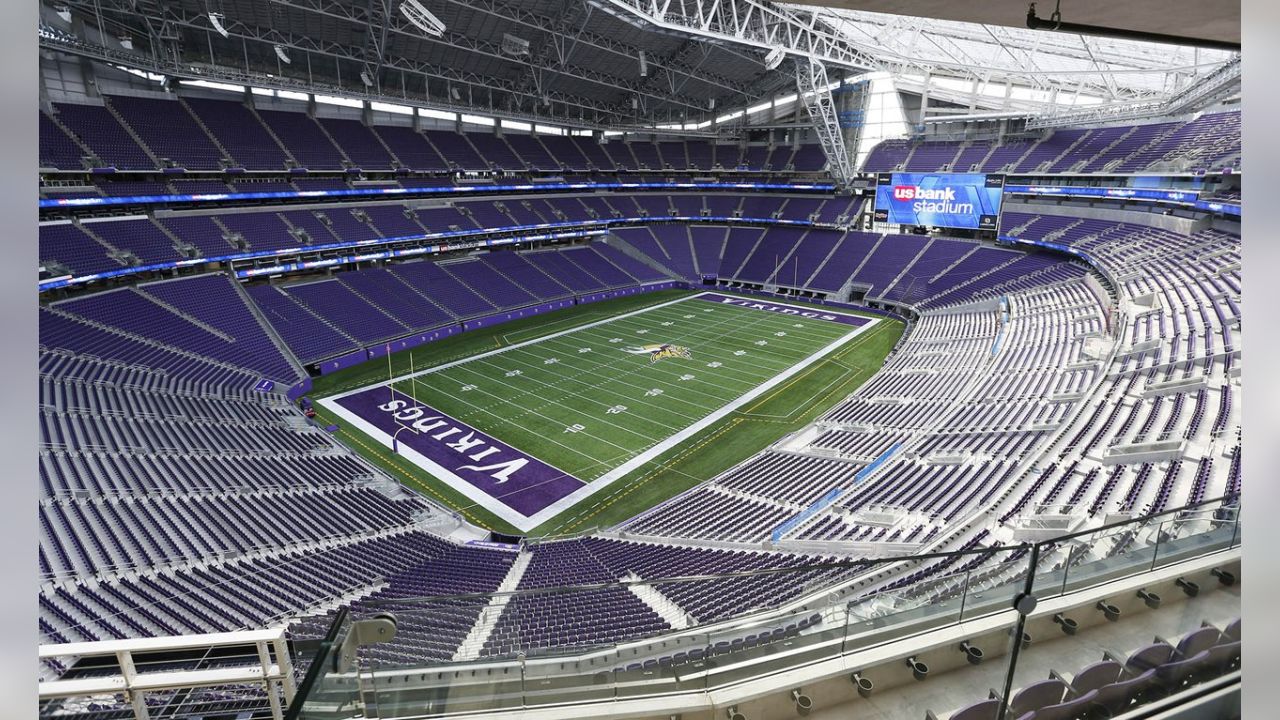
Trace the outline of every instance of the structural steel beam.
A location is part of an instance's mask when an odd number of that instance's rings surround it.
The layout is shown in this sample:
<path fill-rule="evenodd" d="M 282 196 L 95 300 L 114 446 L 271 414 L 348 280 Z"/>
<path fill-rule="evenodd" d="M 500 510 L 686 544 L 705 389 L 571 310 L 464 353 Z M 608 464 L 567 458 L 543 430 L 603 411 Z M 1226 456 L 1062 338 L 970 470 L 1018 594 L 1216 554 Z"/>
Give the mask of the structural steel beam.
<path fill-rule="evenodd" d="M 850 186 L 855 176 L 854 163 L 846 148 L 830 90 L 826 68 L 818 60 L 797 60 L 795 64 L 796 82 L 798 96 L 797 101 L 805 106 L 828 161 L 827 168 L 839 188 L 846 188 Z"/>

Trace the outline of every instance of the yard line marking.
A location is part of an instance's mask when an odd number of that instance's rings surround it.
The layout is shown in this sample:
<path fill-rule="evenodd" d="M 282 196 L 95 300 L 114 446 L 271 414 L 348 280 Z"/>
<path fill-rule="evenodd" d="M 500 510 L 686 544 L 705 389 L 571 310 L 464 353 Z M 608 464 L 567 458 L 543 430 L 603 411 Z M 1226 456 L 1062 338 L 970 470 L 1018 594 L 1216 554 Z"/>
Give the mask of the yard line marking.
<path fill-rule="evenodd" d="M 634 450 L 583 428 L 581 436 L 596 443 L 592 449 L 612 447 L 618 454 L 605 460 L 596 453 L 572 447 L 542 432 L 543 439 L 581 460 L 572 464 L 586 474 L 613 465 L 610 470 L 528 517 L 500 503 L 493 505 L 494 495 L 480 491 L 471 494 L 472 486 L 442 468 L 415 463 L 489 511 L 522 530 L 532 529 L 654 460 L 744 406 L 761 407 L 766 400 L 752 403 L 769 392 L 769 399 L 811 374 L 824 359 L 843 357 L 842 348 L 863 333 L 883 324 L 875 317 L 847 333 L 828 336 L 817 329 L 835 326 L 825 320 L 757 311 L 753 319 L 734 311 L 716 311 L 720 303 L 710 303 L 692 319 L 677 317 L 692 306 L 685 304 L 704 295 L 696 294 L 654 304 L 484 352 L 476 353 L 320 400 L 325 405 L 344 396 L 390 385 L 419 385 L 446 398 L 468 416 L 478 414 L 492 419 L 499 427 L 515 429 L 522 435 L 532 431 L 514 418 L 536 417 L 556 428 L 575 419 L 556 418 L 564 412 L 547 410 L 554 407 L 579 415 L 581 406 L 571 399 L 584 400 L 596 408 L 609 408 L 610 403 L 564 386 L 588 385 L 581 375 L 602 375 L 598 392 L 621 399 L 623 403 L 658 409 L 671 416 L 689 419 L 688 415 L 664 407 L 669 396 L 701 411 L 706 407 L 670 392 L 662 402 L 631 398 L 623 388 L 644 389 L 635 383 L 642 377 L 659 388 L 679 388 L 683 396 L 691 393 L 708 398 L 720 406 L 692 424 L 656 441 L 651 435 L 588 412 L 584 420 L 643 440 L 647 444 Z M 534 387 L 526 388 L 524 381 L 507 381 L 484 372 L 505 367 L 498 355 L 509 353 L 504 359 L 527 369 L 538 370 L 537 360 L 542 359 L 531 346 L 544 342 L 549 350 L 592 347 L 596 338 L 620 336 L 635 344 L 645 337 L 633 334 L 635 329 L 645 329 L 656 339 L 675 344 L 688 337 L 708 347 L 708 356 L 716 360 L 732 352 L 746 350 L 740 367 L 735 360 L 726 360 L 713 374 L 700 364 L 697 369 L 681 367 L 677 364 L 627 365 L 630 355 L 600 363 L 597 357 L 607 355 L 601 348 L 590 356 L 574 354 L 564 358 L 564 364 L 575 372 L 563 378 L 531 372 L 524 375 Z M 504 389 L 513 391 L 516 398 L 536 397 L 542 402 L 514 416 L 500 408 L 513 409 L 512 397 L 504 395 Z M 478 386 L 467 394 L 435 385 L 458 381 L 461 374 L 464 383 Z M 807 341 L 818 337 L 829 340 L 824 347 L 799 358 Z M 744 384 L 753 384 L 745 393 L 713 381 L 736 378 Z M 637 414 L 647 427 L 673 428 L 656 417 Z M 842 387 L 848 373 L 843 373 L 821 390 L 824 397 L 831 386 Z M 553 387 L 563 394 L 551 399 L 537 392 Z M 518 450 L 519 446 L 507 442 L 510 429 L 492 435 Z M 744 368 L 749 367 L 768 373 L 758 379 Z M 811 403 L 806 402 L 790 414 L 807 413 Z M 605 328 L 612 322 L 619 333 L 610 333 Z M 736 425 L 745 418 L 735 418 L 725 428 Z M 556 469 L 581 481 L 583 476 Z M 797 320 L 811 327 L 792 328 Z M 753 311 L 750 307 L 728 304 L 740 310 Z M 696 480 L 682 471 L 670 469 L 682 476 Z M 747 417 L 749 421 L 780 422 Z M 727 399 L 712 390 L 735 396 Z M 679 380 L 680 375 L 694 375 L 687 380 Z M 666 327 L 671 329 L 671 336 L 663 336 Z M 457 420 L 472 424 L 465 415 Z M 481 398 L 497 403 L 475 402 Z M 755 345 L 754 341 L 765 341 L 767 345 Z M 372 438 L 384 434 L 374 430 Z M 629 494 L 637 484 L 622 492 Z M 533 422 L 535 429 L 543 422 Z"/>
<path fill-rule="evenodd" d="M 702 338 L 705 332 L 713 328 L 732 323 L 741 316 L 737 314 L 729 314 L 725 319 L 712 324 L 699 326 L 693 331 L 668 336 L 674 345 L 676 341 L 685 342 L 691 338 Z M 800 348 L 794 348 L 793 356 L 785 358 L 783 363 L 770 367 L 774 372 L 784 369 L 794 362 L 795 357 L 807 353 L 811 345 Z M 728 351 L 739 347 L 716 339 L 703 340 L 704 343 L 721 347 Z M 770 322 L 774 319 L 769 315 L 761 313 L 762 318 L 747 323 L 745 327 L 754 328 L 761 324 Z M 612 335 L 594 328 L 591 332 L 602 338 Z M 841 335 L 837 333 L 821 338 L 820 342 L 828 342 Z M 752 352 L 761 352 L 761 348 L 753 347 Z M 711 337 L 716 338 L 721 336 L 717 334 Z M 772 328 L 763 328 L 767 332 Z M 568 342 L 564 340 L 556 340 L 560 342 Z M 754 359 L 759 362 L 759 357 Z"/>
<path fill-rule="evenodd" d="M 716 308 L 730 308 L 747 311 L 757 315 L 766 315 L 783 324 L 788 335 L 810 336 L 814 333 L 822 334 L 822 328 L 841 327 L 852 327 L 848 324 L 838 323 L 816 318 L 810 318 L 784 314 L 758 311 L 746 306 L 727 303 L 707 302 L 707 304 L 693 308 L 705 311 L 709 309 L 714 313 Z M 683 309 L 664 307 L 655 309 L 653 316 L 673 325 L 684 324 L 694 324 L 703 314 L 687 312 Z M 702 295 L 694 295 L 687 298 L 689 300 L 698 300 Z M 631 321 L 630 317 L 622 320 Z"/>
<path fill-rule="evenodd" d="M 338 395 L 329 396 L 329 399 L 335 399 L 371 388 L 385 386 L 395 381 L 441 371 L 470 361 L 479 358 L 507 352 L 515 348 L 520 348 L 549 339 L 559 337 L 579 330 L 596 326 L 610 322 L 615 319 L 628 317 L 652 311 L 654 309 L 688 301 L 697 296 L 688 296 L 642 308 L 619 315 L 614 318 L 597 321 L 581 326 L 560 331 L 544 336 L 521 342 L 475 355 L 471 355 L 452 361 L 420 370 L 389 380 L 362 386 L 356 390 Z"/>
<path fill-rule="evenodd" d="M 536 327 L 513 331 L 499 335 L 501 342 L 508 345 L 512 344 L 511 337 L 527 334 L 533 331 L 542 331 L 558 325 L 577 322 L 585 324 L 591 318 L 597 317 L 600 313 L 596 312 L 587 312 L 580 316 L 566 318 L 542 324 Z"/>
<path fill-rule="evenodd" d="M 735 418 L 717 431 L 685 449 L 667 461 L 658 465 L 629 485 L 614 489 L 611 494 L 599 499 L 590 508 L 585 508 L 573 517 L 567 519 L 555 528 L 558 531 L 574 528 L 598 514 L 649 482 L 663 472 L 671 472 L 702 483 L 705 479 L 696 477 L 677 469 L 676 466 L 686 461 L 695 453 L 741 423 L 743 418 Z"/>
<path fill-rule="evenodd" d="M 803 357 L 807 352 L 808 348 L 796 350 L 790 357 L 778 362 L 771 359 L 766 363 L 760 357 L 761 348 L 748 345 L 738 345 L 712 339 L 706 339 L 697 334 L 661 336 L 665 344 L 697 345 L 692 350 L 711 355 L 730 355 L 736 350 L 746 350 L 756 364 L 769 371 L 764 377 L 788 367 L 798 357 Z M 625 337 L 625 333 L 604 333 L 592 336 L 605 342 L 619 335 L 624 335 L 623 340 L 635 344 L 648 344 L 646 338 Z M 563 339 L 554 339 L 550 343 L 564 343 L 569 341 Z M 734 318 L 726 319 L 725 324 L 731 323 Z"/>
<path fill-rule="evenodd" d="M 647 406 L 661 412 L 673 415 L 689 420 L 697 420 L 696 416 L 687 415 L 617 391 L 609 390 L 608 393 L 631 402 Z M 561 380 L 574 382 L 597 389 L 601 387 L 571 375 L 563 375 Z M 640 390 L 646 390 L 641 386 L 623 382 L 619 377 L 612 377 L 607 379 L 602 379 L 602 382 L 617 383 Z M 542 370 L 541 366 L 516 360 L 512 356 L 511 360 L 535 370 Z M 704 407 L 679 397 L 669 396 L 674 400 L 693 405 L 698 408 Z M 504 368 L 485 360 L 480 360 L 485 364 L 500 370 Z M 523 375 L 536 382 L 543 382 L 529 374 Z M 576 396 L 584 397 L 580 394 L 567 391 Z M 553 387 L 555 383 L 544 383 Z"/>
<path fill-rule="evenodd" d="M 482 382 L 494 382 L 517 391 L 515 397 L 533 395 L 545 403 L 539 407 L 544 407 L 548 404 L 556 404 L 571 410 L 578 410 L 562 402 L 537 394 L 537 388 L 522 390 L 516 386 L 494 376 L 465 368 L 459 368 L 477 374 L 482 378 Z M 612 405 L 581 394 L 561 389 L 570 395 L 601 406 L 606 409 Z M 646 435 L 615 424 L 607 420 L 597 418 L 597 420 L 616 428 L 639 435 L 650 441 L 655 439 Z M 675 430 L 679 427 L 669 426 L 647 417 L 643 419 L 654 424 L 664 427 L 668 430 Z M 511 397 L 503 398 L 503 405 L 515 405 Z M 497 367 L 485 360 L 481 360 L 480 362 L 493 367 Z M 556 387 L 555 383 L 542 383 L 548 387 Z M 636 402 L 629 396 L 620 396 L 626 400 Z M 424 385 L 427 384 L 420 379 L 414 379 L 418 383 Z M 562 380 L 562 382 L 573 378 L 566 376 Z M 521 415 L 514 415 L 513 420 Z"/>
<path fill-rule="evenodd" d="M 794 347 L 791 340 L 801 340 L 806 347 L 819 342 L 823 342 L 841 333 L 837 332 L 825 332 L 800 334 L 791 323 L 785 322 L 793 317 L 782 315 L 755 311 L 754 315 L 763 316 L 758 323 L 768 325 L 769 339 L 771 343 L 776 341 L 779 345 Z M 700 326 L 694 321 L 680 319 L 672 322 L 671 327 L 685 327 L 691 325 Z M 754 312 L 748 308 L 732 305 L 713 305 L 712 308 L 732 308 L 750 313 Z M 832 330 L 842 329 L 849 326 L 822 321 L 825 327 Z M 620 320 L 620 324 L 628 324 L 638 322 L 634 317 Z M 660 313 L 654 312 L 655 318 L 665 317 Z M 777 336 L 776 332 L 781 332 L 785 335 Z"/>
<path fill-rule="evenodd" d="M 615 358 L 598 364 L 597 369 L 616 366 L 627 361 L 627 356 L 620 355 Z M 712 328 L 733 322 L 735 318 L 726 316 L 724 319 L 705 327 Z M 575 351 L 579 347 L 579 343 L 572 343 L 568 340 L 556 338 L 551 342 L 565 343 L 567 347 L 573 347 Z M 671 337 L 674 340 L 683 341 L 693 335 L 686 334 Z M 617 333 L 606 333 L 599 336 L 603 339 L 606 337 L 613 338 Z M 520 348 L 519 352 L 532 355 L 533 351 L 526 348 Z M 769 376 L 765 375 L 760 377 L 753 377 L 751 381 L 756 382 Z M 719 401 L 723 401 L 723 398 L 715 398 Z M 663 371 L 659 367 L 656 371 Z M 732 389 L 736 394 L 736 389 Z"/>
<path fill-rule="evenodd" d="M 582 488 L 549 505 L 535 517 L 548 519 L 644 465 L 661 454 L 687 440 L 736 410 L 768 392 L 863 333 L 879 325 L 880 321 L 872 319 L 869 323 L 858 327 L 812 354 L 796 365 L 713 412 L 698 422 L 669 437 L 611 470 Z"/>
<path fill-rule="evenodd" d="M 515 425 L 514 419 L 528 415 L 536 415 L 563 429 L 565 422 L 539 412 L 535 409 L 528 409 L 517 415 L 500 415 L 485 408 L 480 407 L 445 390 L 430 386 L 421 380 L 414 378 L 414 382 L 463 404 L 468 405 L 480 411 L 503 419 L 503 423 Z M 623 452 L 628 452 L 632 450 L 583 430 L 580 434 L 591 438 L 603 444 L 611 446 Z M 636 435 L 649 442 L 654 442 L 653 438 L 630 429 L 624 428 L 605 421 L 605 425 L 611 425 L 617 429 Z M 511 405 L 500 396 L 491 393 L 477 386 L 477 391 L 503 401 L 500 406 L 506 406 Z M 557 405 L 576 412 L 573 408 L 553 400 L 549 400 L 536 408 L 544 408 L 550 405 Z M 532 457 L 538 457 L 538 455 L 517 446 L 511 446 Z M 575 454 L 579 454 L 593 461 L 597 458 L 574 450 Z M 549 438 L 543 438 L 563 447 L 569 447 Z M 498 438 L 509 445 L 506 438 Z"/>
<path fill-rule="evenodd" d="M 673 336 L 673 340 L 684 342 L 689 338 L 702 334 L 701 330 L 732 323 L 740 317 L 735 313 L 727 315 L 724 319 L 703 327 L 696 333 L 689 333 Z M 752 383 L 759 383 L 794 363 L 794 357 L 789 363 L 772 368 L 770 372 L 750 378 Z M 735 397 L 741 392 L 736 388 L 729 388 L 703 379 L 704 384 L 708 384 L 729 392 Z M 626 361 L 627 357 L 623 356 L 601 364 L 596 368 L 611 367 Z M 579 345 L 566 339 L 556 339 L 552 342 L 563 343 L 567 347 L 573 347 L 575 351 Z M 655 373 L 674 375 L 674 371 L 650 365 Z M 712 398 L 717 402 L 725 402 L 726 398 L 699 391 L 694 391 Z M 519 352 L 532 355 L 533 351 L 523 348 Z M 601 338 L 616 336 L 616 334 L 605 333 Z M 683 390 L 688 390 L 688 386 L 678 386 Z M 667 384 L 672 385 L 669 380 Z M 759 321 L 752 321 L 752 324 Z"/>
<path fill-rule="evenodd" d="M 646 370 L 656 376 L 647 378 L 654 383 L 677 389 L 683 393 L 692 393 L 706 397 L 717 403 L 722 403 L 743 392 L 740 388 L 728 387 L 703 379 L 700 383 L 728 393 L 728 397 L 722 395 L 691 387 L 689 383 L 678 381 L 679 373 L 666 368 L 659 367 L 662 363 L 638 365 L 637 370 Z M 697 382 L 705 373 L 706 367 L 700 367 L 701 375 L 697 375 L 691 382 Z M 624 362 L 631 358 L 620 352 L 619 362 Z M 766 375 L 747 382 L 760 382 L 766 379 L 771 375 Z M 604 364 L 596 368 L 610 367 L 610 364 Z M 532 354 L 527 350 L 523 350 L 527 354 Z"/>
<path fill-rule="evenodd" d="M 726 390 L 731 394 L 728 398 L 701 392 L 685 386 L 677 386 L 673 381 L 655 380 L 656 383 L 662 384 L 668 387 L 675 388 L 683 392 L 696 392 L 710 398 L 716 403 L 723 403 L 740 394 L 740 390 L 736 388 L 728 388 L 710 383 L 706 383 L 714 385 L 720 389 Z M 721 320 L 709 326 L 702 327 L 712 327 L 733 322 L 740 315 L 736 313 L 729 313 Z M 628 359 L 624 356 L 606 363 L 599 364 L 594 370 L 598 370 L 606 366 L 611 366 L 625 361 Z M 508 354 L 513 355 L 517 352 L 523 354 L 527 354 L 532 355 L 532 351 L 525 348 L 519 348 Z M 485 358 L 492 353 L 487 353 L 472 359 L 479 362 L 489 362 Z M 757 383 L 767 379 L 770 375 L 766 375 L 753 379 L 752 383 Z M 464 401 L 459 398 L 459 400 L 468 406 L 479 409 L 480 407 L 469 401 Z M 711 410 L 704 405 L 697 404 L 696 406 L 701 412 L 706 412 Z M 451 371 L 460 368 L 466 369 L 466 363 L 461 363 L 452 368 Z M 486 406 L 485 410 L 498 407 L 504 403 L 497 403 L 491 406 Z M 619 427 L 616 424 L 605 421 L 608 426 Z M 415 381 L 425 386 L 430 387 L 420 379 Z M 447 375 L 447 373 L 436 373 L 436 376 Z M 652 443 L 654 441 L 651 437 L 645 436 Z M 498 382 L 505 385 L 508 385 L 500 380 Z M 689 404 L 694 405 L 691 401 L 685 401 Z M 484 376 L 487 381 L 490 376 Z M 562 403 L 557 403 L 562 406 L 566 406 Z M 762 315 L 762 317 L 767 318 L 767 315 Z M 560 342 L 568 342 L 566 339 Z M 577 347 L 576 343 L 571 346 Z M 523 395 L 530 393 L 520 393 Z M 659 370 L 654 372 L 663 372 Z M 634 432 L 631 434 L 640 434 Z M 589 433 L 585 433 L 594 437 Z M 465 420 L 466 418 L 459 418 Z M 451 395 L 450 397 L 456 397 Z"/>
<path fill-rule="evenodd" d="M 754 405 L 745 411 L 749 413 L 767 402 L 800 379 L 798 376 L 797 378 L 788 383 Z M 850 344 L 850 348 L 856 347 L 862 343 L 868 338 L 872 337 L 882 329 L 890 326 L 887 325 L 880 325 L 877 329 L 863 338 L 859 338 L 856 342 Z M 808 374 L 818 366 L 815 366 L 808 371 L 804 375 Z M 843 349 L 842 352 L 836 355 L 843 354 Z"/>
<path fill-rule="evenodd" d="M 766 346 L 757 346 L 753 344 L 754 340 L 765 340 L 769 343 L 773 343 L 779 339 L 775 337 L 750 339 L 737 337 L 732 333 L 728 333 L 732 340 L 728 342 L 712 339 L 703 342 L 714 343 L 724 346 L 732 346 L 736 347 L 736 343 L 747 343 L 752 352 L 780 356 L 785 362 L 786 356 Z M 753 328 L 760 325 L 767 325 L 774 319 L 768 315 L 761 313 L 765 318 L 749 322 L 740 329 Z M 797 353 L 803 353 L 805 348 L 796 346 L 783 342 L 777 343 Z M 815 340 L 814 343 L 809 343 L 806 347 L 818 342 L 828 341 L 833 337 L 837 337 L 838 333 L 830 336 Z M 703 332 L 697 332 L 693 335 L 702 336 Z M 765 332 L 774 332 L 771 326 Z M 652 330 L 648 327 L 641 327 L 645 330 Z M 677 337 L 688 337 L 692 335 L 683 335 Z M 701 326 L 700 330 L 710 326 Z M 597 329 L 591 332 L 599 332 Z"/>

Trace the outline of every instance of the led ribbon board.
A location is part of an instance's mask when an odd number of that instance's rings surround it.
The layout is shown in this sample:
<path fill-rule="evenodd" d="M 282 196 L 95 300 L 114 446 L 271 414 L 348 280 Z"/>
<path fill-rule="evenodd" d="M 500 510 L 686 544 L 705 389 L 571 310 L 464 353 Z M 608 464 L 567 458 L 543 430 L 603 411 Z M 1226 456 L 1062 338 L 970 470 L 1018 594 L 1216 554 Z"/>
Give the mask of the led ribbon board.
<path fill-rule="evenodd" d="M 903 225 L 995 230 L 997 226 L 1004 186 L 1004 176 L 975 173 L 969 174 L 925 173 L 894 173 L 877 175 L 874 221 Z"/>
<path fill-rule="evenodd" d="M 377 199 L 387 196 L 422 197 L 441 196 L 455 197 L 507 193 L 588 190 L 747 190 L 832 192 L 835 187 L 829 183 L 752 182 L 664 182 L 604 182 L 485 184 L 457 186 L 362 188 L 331 190 L 241 192 L 186 194 L 142 195 L 99 197 L 47 198 L 39 200 L 39 208 L 75 208 L 178 203 L 191 204 L 275 200 L 362 198 Z"/>
<path fill-rule="evenodd" d="M 1201 198 L 1198 190 L 1175 190 L 1121 187 L 1091 187 L 1063 185 L 1007 185 L 1005 189 L 1008 194 L 1017 195 L 1048 196 L 1121 199 L 1126 201 L 1155 202 L 1187 206 L 1199 210 L 1228 215 L 1241 216 L 1240 204 L 1225 203 Z"/>
<path fill-rule="evenodd" d="M 1142 200 L 1168 202 L 1189 205 L 1195 203 L 1199 196 L 1198 190 L 1174 190 L 1122 187 L 1093 187 L 1062 185 L 1008 185 L 1005 190 L 1011 194 L 1019 194 L 1044 196 L 1087 197 L 1114 198 L 1128 200 Z"/>

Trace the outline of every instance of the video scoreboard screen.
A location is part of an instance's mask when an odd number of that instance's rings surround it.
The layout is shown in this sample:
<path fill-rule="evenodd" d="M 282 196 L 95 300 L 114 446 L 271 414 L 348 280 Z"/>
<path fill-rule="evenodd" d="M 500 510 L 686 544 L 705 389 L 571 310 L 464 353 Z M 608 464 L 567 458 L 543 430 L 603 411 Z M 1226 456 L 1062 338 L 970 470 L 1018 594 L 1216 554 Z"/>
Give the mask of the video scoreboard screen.
<path fill-rule="evenodd" d="M 976 173 L 962 174 L 940 173 L 884 173 L 877 176 L 874 221 L 905 225 L 992 230 L 997 229 L 1005 176 Z"/>

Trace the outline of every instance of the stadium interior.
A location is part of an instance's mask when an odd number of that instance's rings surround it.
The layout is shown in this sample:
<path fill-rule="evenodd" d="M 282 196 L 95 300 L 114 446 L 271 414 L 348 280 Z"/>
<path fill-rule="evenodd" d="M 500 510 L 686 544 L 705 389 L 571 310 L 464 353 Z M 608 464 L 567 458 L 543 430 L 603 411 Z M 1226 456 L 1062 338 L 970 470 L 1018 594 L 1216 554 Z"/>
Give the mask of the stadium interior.
<path fill-rule="evenodd" d="M 39 0 L 39 716 L 50 719 L 333 720 L 356 718 L 555 718 L 1059 720 L 1241 716 L 1241 84 L 1239 3 L 1011 2 L 692 0 Z"/>

